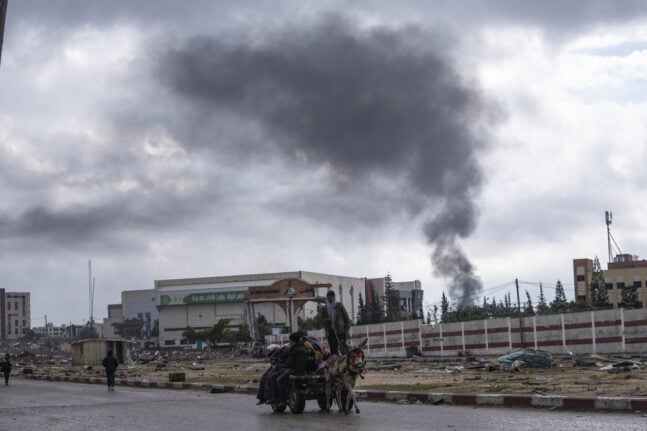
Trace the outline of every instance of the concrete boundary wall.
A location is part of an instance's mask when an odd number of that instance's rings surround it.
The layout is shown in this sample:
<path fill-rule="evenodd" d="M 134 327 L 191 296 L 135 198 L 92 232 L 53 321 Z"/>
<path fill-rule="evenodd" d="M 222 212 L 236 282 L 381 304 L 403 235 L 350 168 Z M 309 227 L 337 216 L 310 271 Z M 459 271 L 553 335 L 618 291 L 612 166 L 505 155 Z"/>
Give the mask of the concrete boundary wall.
<path fill-rule="evenodd" d="M 574 313 L 528 316 L 521 318 L 515 317 L 428 325 L 419 320 L 352 326 L 348 343 L 356 346 L 367 337 L 368 341 L 364 350 L 367 357 L 404 357 L 414 352 L 427 356 L 453 357 L 468 353 L 472 355 L 499 355 L 521 347 L 545 350 L 555 354 L 569 353 L 638 353 L 647 352 L 647 309 L 615 309 Z M 308 332 L 325 343 L 326 338 L 323 330 Z M 267 337 L 267 342 L 287 342 L 287 335 L 279 337 Z"/>
<path fill-rule="evenodd" d="M 527 316 L 521 319 L 513 317 L 466 322 L 456 322 L 434 325 L 421 325 L 421 335 L 423 342 L 422 353 L 426 356 L 455 356 L 461 353 L 484 355 L 503 354 L 511 350 L 523 347 L 545 350 L 554 353 L 637 353 L 647 351 L 647 309 L 631 310 L 618 309 L 562 314 Z"/>

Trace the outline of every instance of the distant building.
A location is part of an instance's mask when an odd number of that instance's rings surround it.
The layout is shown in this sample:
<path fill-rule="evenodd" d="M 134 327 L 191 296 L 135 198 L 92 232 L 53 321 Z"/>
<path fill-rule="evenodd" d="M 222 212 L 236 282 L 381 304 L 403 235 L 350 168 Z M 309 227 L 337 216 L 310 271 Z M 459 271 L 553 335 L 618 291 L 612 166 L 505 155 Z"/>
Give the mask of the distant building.
<path fill-rule="evenodd" d="M 614 308 L 618 308 L 622 302 L 622 290 L 628 287 L 638 293 L 638 298 L 642 307 L 645 307 L 647 300 L 647 260 L 639 260 L 638 256 L 627 254 L 622 254 L 615 257 L 613 262 L 607 263 L 607 269 L 603 271 L 605 287 L 607 291 L 610 303 Z M 573 265 L 575 288 L 575 298 L 591 303 L 591 283 L 593 268 L 593 261 L 590 259 L 573 259 Z"/>
<path fill-rule="evenodd" d="M 13 340 L 18 339 L 24 336 L 31 325 L 30 300 L 30 292 L 6 292 L 5 289 L 0 289 L 0 339 L 5 340 Z"/>
<path fill-rule="evenodd" d="M 47 326 L 35 327 L 31 328 L 35 335 L 39 336 L 40 338 L 61 339 L 72 339 L 78 337 L 80 330 L 84 326 L 76 325 L 67 325 L 63 324 L 59 326 L 55 326 L 52 322 L 48 322 Z"/>
<path fill-rule="evenodd" d="M 144 322 L 142 336 L 142 340 L 151 340 L 153 337 L 153 330 L 155 326 L 155 322 L 159 320 L 159 313 L 156 302 L 156 292 L 153 288 L 146 290 L 139 290 L 123 291 L 121 295 L 122 299 L 122 314 L 124 319 L 138 319 Z"/>
<path fill-rule="evenodd" d="M 104 338 L 111 338 L 118 337 L 113 326 L 114 323 L 122 323 L 127 319 L 140 319 L 143 323 L 142 334 L 136 339 L 147 341 L 152 339 L 155 326 L 159 318 L 159 314 L 156 302 L 156 293 L 154 289 L 140 290 L 123 291 L 121 294 L 121 304 L 112 304 L 108 305 L 108 317 L 103 320 L 104 334 Z"/>
<path fill-rule="evenodd" d="M 399 307 L 401 319 L 422 318 L 423 291 L 419 279 L 414 281 L 396 282 L 392 282 L 392 286 L 395 288 L 399 295 Z M 369 304 L 372 300 L 373 291 L 377 296 L 383 306 L 384 304 L 386 277 L 366 279 L 364 298 L 365 304 Z"/>
<path fill-rule="evenodd" d="M 104 337 L 107 338 L 116 338 L 117 336 L 113 327 L 113 323 L 120 323 L 124 321 L 122 309 L 122 304 L 109 304 L 107 308 L 108 310 L 108 317 L 103 319 Z"/>

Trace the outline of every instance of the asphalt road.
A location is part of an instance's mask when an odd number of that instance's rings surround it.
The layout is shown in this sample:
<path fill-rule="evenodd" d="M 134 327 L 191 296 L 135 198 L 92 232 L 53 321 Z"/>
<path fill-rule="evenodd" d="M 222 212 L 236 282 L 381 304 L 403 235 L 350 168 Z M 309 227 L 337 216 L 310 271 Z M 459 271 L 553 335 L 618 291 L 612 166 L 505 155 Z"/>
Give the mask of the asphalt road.
<path fill-rule="evenodd" d="M 308 401 L 305 412 L 301 415 L 273 414 L 268 405 L 256 406 L 254 397 L 248 395 L 228 394 L 212 394 L 204 392 L 117 387 L 115 392 L 108 392 L 104 386 L 22 380 L 14 380 L 9 387 L 0 386 L 0 430 L 22 431 L 129 430 L 148 431 L 175 430 L 262 431 L 279 430 L 342 430 L 365 431 L 395 430 L 399 431 L 416 430 L 513 430 L 626 431 L 647 429 L 647 413 L 603 413 L 481 407 L 441 406 L 360 402 L 362 413 L 344 415 L 337 412 L 320 412 L 315 401 Z"/>

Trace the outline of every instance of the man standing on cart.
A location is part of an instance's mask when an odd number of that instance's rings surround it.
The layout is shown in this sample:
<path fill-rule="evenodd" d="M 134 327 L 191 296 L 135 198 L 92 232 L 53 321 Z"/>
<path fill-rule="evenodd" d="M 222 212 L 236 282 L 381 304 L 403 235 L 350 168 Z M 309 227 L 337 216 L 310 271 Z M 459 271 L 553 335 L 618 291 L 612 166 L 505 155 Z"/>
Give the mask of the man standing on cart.
<path fill-rule="evenodd" d="M 350 326 L 350 320 L 347 312 L 343 304 L 335 301 L 335 291 L 329 290 L 326 296 L 326 302 L 322 310 L 322 321 L 326 334 L 331 354 L 339 354 L 340 343 L 342 348 L 346 349 L 346 339 Z"/>

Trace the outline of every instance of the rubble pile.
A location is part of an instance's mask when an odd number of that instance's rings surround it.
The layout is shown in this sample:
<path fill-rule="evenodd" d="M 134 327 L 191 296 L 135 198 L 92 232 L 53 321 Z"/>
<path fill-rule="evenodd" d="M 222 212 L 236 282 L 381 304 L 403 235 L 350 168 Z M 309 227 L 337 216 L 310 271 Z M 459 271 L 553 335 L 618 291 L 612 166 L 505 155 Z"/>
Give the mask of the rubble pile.
<path fill-rule="evenodd" d="M 447 393 L 493 393 L 592 396 L 624 396 L 629 392 L 638 397 L 647 397 L 647 370 L 641 356 L 564 355 L 557 358 L 540 351 L 520 351 L 497 357 L 485 357 L 425 358 L 421 357 L 369 360 L 364 379 L 357 382 L 357 389 Z M 249 355 L 237 356 L 233 352 L 178 350 L 141 350 L 130 351 L 131 364 L 122 364 L 117 371 L 117 378 L 167 382 L 172 374 L 184 376 L 184 381 L 216 384 L 255 385 L 269 365 L 266 361 L 253 358 Z M 73 366 L 70 352 L 59 346 L 50 349 L 38 344 L 9 346 L 14 364 L 13 375 L 18 378 L 28 374 L 73 377 L 104 376 L 103 366 Z"/>

